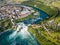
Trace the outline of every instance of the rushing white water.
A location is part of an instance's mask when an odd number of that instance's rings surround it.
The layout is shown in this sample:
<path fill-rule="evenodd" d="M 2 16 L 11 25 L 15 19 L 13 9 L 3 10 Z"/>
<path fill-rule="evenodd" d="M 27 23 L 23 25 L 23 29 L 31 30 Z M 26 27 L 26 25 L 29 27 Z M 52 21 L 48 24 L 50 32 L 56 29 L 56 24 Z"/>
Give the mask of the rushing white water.
<path fill-rule="evenodd" d="M 27 26 L 23 23 L 17 23 L 17 27 L 16 31 L 13 32 L 9 37 L 9 39 L 11 39 L 15 37 L 17 33 L 23 34 L 22 35 L 22 37 L 26 37 L 27 36 L 26 33 L 27 31 L 28 33 L 27 29 L 28 31 L 28 26 Z"/>
<path fill-rule="evenodd" d="M 20 31 L 19 33 L 22 35 L 22 39 L 26 39 L 30 37 L 33 41 L 34 39 L 30 33 L 28 31 L 28 26 L 27 26 L 23 23 L 18 23 L 17 31 Z M 20 30 L 19 29 L 22 27 L 22 29 Z"/>
<path fill-rule="evenodd" d="M 21 34 L 22 39 L 26 39 L 30 37 L 33 41 L 34 39 L 30 33 L 28 31 L 28 26 L 27 26 L 23 23 L 17 23 L 17 30 L 14 32 L 9 36 L 9 40 L 10 40 L 15 37 L 16 37 L 16 35 L 18 32 L 20 36 Z M 21 29 L 21 27 L 22 27 L 22 28 Z"/>

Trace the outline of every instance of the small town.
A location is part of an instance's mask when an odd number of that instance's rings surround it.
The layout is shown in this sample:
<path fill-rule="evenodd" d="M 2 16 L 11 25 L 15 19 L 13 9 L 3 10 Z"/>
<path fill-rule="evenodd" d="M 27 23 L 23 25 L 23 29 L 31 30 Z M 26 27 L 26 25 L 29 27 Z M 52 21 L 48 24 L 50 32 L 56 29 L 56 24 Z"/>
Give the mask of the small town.
<path fill-rule="evenodd" d="M 1 19 L 10 18 L 15 18 L 16 19 L 23 18 L 29 15 L 34 12 L 36 12 L 34 10 L 30 8 L 25 6 L 26 7 L 21 6 L 23 7 L 14 6 L 10 6 L 9 5 L 5 6 L 1 6 L 0 9 L 0 21 Z"/>

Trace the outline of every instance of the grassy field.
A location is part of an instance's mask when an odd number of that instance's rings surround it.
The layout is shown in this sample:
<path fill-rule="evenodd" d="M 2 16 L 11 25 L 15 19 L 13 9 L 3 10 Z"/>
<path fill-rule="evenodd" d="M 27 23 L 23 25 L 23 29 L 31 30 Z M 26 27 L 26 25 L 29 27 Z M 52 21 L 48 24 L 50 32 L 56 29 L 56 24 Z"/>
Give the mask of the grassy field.
<path fill-rule="evenodd" d="M 60 1 L 55 1 L 57 2 L 53 2 L 51 5 L 60 9 Z"/>
<path fill-rule="evenodd" d="M 60 23 L 60 17 L 57 17 L 56 16 L 55 21 Z"/>
<path fill-rule="evenodd" d="M 55 22 L 60 23 L 60 14 L 55 18 Z"/>
<path fill-rule="evenodd" d="M 50 34 L 53 36 L 50 36 L 46 31 L 45 32 L 43 28 L 35 29 L 30 26 L 28 31 L 32 34 L 33 34 L 33 35 L 38 41 L 41 45 L 59 45 L 60 43 L 60 34 L 59 36 L 60 33 L 56 32 Z"/>

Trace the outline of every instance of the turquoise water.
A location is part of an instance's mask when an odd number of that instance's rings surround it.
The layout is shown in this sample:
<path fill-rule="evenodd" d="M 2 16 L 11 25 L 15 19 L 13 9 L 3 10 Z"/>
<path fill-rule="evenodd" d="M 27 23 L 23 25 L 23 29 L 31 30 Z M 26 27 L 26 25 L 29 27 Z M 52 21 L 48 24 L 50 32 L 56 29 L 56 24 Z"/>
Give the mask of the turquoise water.
<path fill-rule="evenodd" d="M 22 31 L 25 33 L 19 32 L 14 33 L 16 32 L 12 30 L 10 30 L 5 32 L 1 34 L 0 35 L 0 45 L 40 45 L 36 39 L 35 40 L 35 36 L 34 38 L 28 31 Z M 33 24 L 43 20 L 47 18 L 48 16 L 48 14 L 47 14 L 43 11 L 34 7 L 31 7 L 35 9 L 34 10 L 38 11 L 40 14 L 40 16 L 36 18 L 32 19 L 30 19 L 23 21 L 25 24 Z"/>
<path fill-rule="evenodd" d="M 35 7 L 31 7 L 36 11 L 39 12 L 40 16 L 32 19 L 30 19 L 23 21 L 25 24 L 32 24 L 40 22 L 44 20 L 48 17 L 49 17 L 47 13 Z"/>
<path fill-rule="evenodd" d="M 4 33 L 1 35 L 0 36 L 0 45 L 40 45 L 36 40 L 29 32 L 25 31 L 25 33 L 24 34 L 20 32 L 18 33 L 16 33 L 15 37 L 14 34 L 11 38 L 10 35 L 11 35 L 15 32 L 11 30 L 9 31 L 8 31 Z"/>

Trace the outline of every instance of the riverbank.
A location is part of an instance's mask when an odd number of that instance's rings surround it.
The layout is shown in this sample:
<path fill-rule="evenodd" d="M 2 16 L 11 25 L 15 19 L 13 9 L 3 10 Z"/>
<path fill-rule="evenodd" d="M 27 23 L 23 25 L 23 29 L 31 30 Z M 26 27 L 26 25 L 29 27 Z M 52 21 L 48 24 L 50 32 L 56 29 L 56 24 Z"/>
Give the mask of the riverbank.
<path fill-rule="evenodd" d="M 55 10 L 50 8 L 49 6 L 43 5 L 43 3 L 39 1 L 38 3 L 38 1 L 34 1 L 30 2 L 31 1 L 27 1 L 22 3 L 24 5 L 33 6 L 42 10 L 45 12 L 51 17 L 57 14 L 56 12 L 58 11 Z M 28 2 L 28 3 L 27 4 L 27 2 Z"/>
<path fill-rule="evenodd" d="M 40 16 L 38 15 L 34 16 L 34 14 L 30 14 L 29 16 L 22 18 L 15 20 L 16 23 L 24 21 L 28 19 L 30 19 L 35 18 Z"/>

